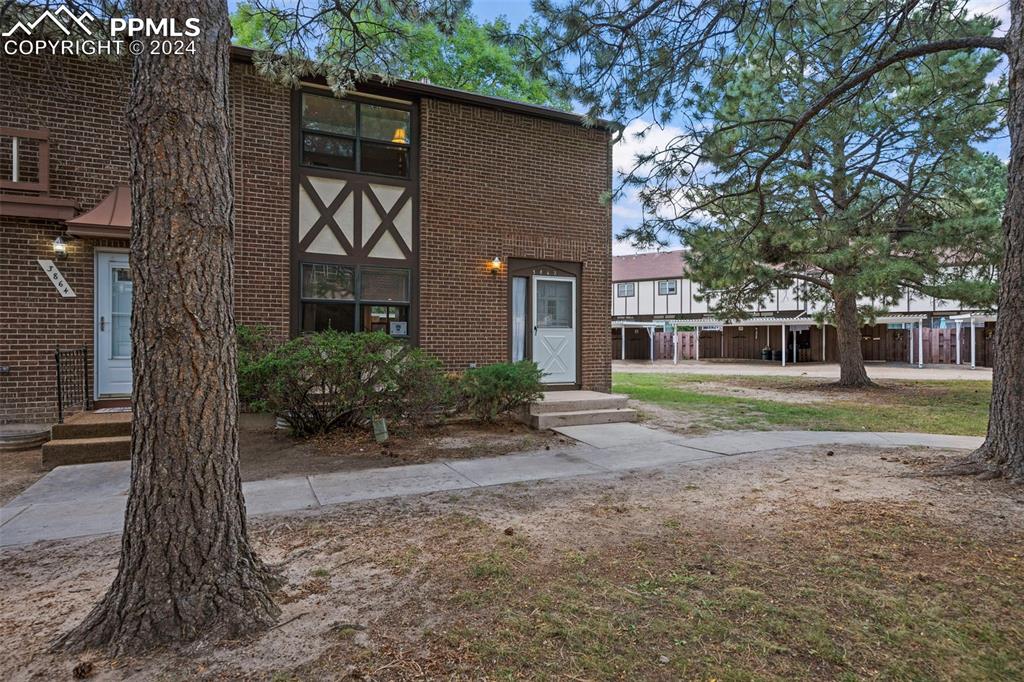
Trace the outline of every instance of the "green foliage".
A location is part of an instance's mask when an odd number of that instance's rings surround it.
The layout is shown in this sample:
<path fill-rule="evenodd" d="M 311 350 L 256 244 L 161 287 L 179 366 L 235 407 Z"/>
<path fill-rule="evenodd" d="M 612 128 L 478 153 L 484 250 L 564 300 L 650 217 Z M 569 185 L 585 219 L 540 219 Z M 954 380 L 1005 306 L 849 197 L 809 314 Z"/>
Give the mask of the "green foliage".
<path fill-rule="evenodd" d="M 263 382 L 260 372 L 260 362 L 272 349 L 274 345 L 269 329 L 263 325 L 236 325 L 237 349 L 237 372 L 240 404 L 245 408 L 251 407 L 260 401 L 263 387 Z"/>
<path fill-rule="evenodd" d="M 307 45 L 300 55 L 309 61 L 304 67 L 322 71 L 331 80 L 331 65 L 339 54 L 347 56 L 355 70 L 418 81 L 427 80 L 432 84 L 531 103 L 567 107 L 566 101 L 557 96 L 544 79 L 527 74 L 528 48 L 524 45 L 506 43 L 498 38 L 513 31 L 504 18 L 482 23 L 464 11 L 456 12 L 451 22 L 424 21 L 416 12 L 403 11 L 404 3 L 359 8 L 347 16 L 333 10 L 315 19 L 323 38 L 317 49 Z M 281 53 L 296 44 L 296 37 L 302 35 L 302 20 L 291 12 L 266 8 L 263 3 L 242 2 L 231 16 L 235 44 L 263 51 Z M 274 67 L 294 70 L 302 65 L 280 60 Z M 358 52 L 373 52 L 368 63 Z M 525 25 L 520 31 L 535 30 Z"/>
<path fill-rule="evenodd" d="M 412 80 L 428 79 L 432 84 L 532 103 L 567 107 L 565 101 L 557 97 L 543 79 L 527 75 L 523 56 L 495 40 L 494 36 L 510 32 L 511 28 L 503 18 L 480 25 L 471 15 L 461 17 L 451 35 L 445 35 L 434 25 L 410 25 L 408 41 L 404 48 L 406 66 L 402 77 Z"/>
<path fill-rule="evenodd" d="M 679 218 L 667 226 L 693 247 L 688 261 L 695 279 L 714 292 L 717 311 L 740 318 L 749 304 L 767 301 L 777 288 L 801 283 L 805 297 L 830 306 L 836 295 L 871 298 L 877 310 L 895 304 L 907 288 L 924 293 L 962 293 L 975 303 L 992 304 L 1002 208 L 999 186 L 1006 183 L 1005 167 L 972 147 L 999 132 L 1002 85 L 985 80 L 999 60 L 996 52 L 944 52 L 912 60 L 883 72 L 799 131 L 784 154 L 762 174 L 763 195 L 742 193 L 751 182 L 751 167 L 772 155 L 803 110 L 834 87 L 849 57 L 873 39 L 872 27 L 881 19 L 881 5 L 854 18 L 844 0 L 766 4 L 774 34 L 768 43 L 753 34 L 720 56 L 721 64 L 694 102 L 698 116 L 711 123 L 698 140 L 665 153 L 666 165 L 696 153 L 705 164 L 684 177 L 641 171 L 628 180 L 644 187 L 652 203 L 684 205 Z M 947 5 L 928 21 L 956 35 L 989 35 L 995 26 L 988 18 L 971 19 Z M 666 224 L 639 226 L 634 236 L 652 238 L 650 231 Z"/>
<path fill-rule="evenodd" d="M 543 374 L 537 365 L 531 361 L 521 361 L 513 363 L 500 363 L 468 370 L 464 373 L 460 385 L 460 393 L 467 408 L 474 416 L 483 421 L 492 422 L 499 417 L 539 399 L 542 395 L 541 381 Z"/>
<path fill-rule="evenodd" d="M 982 43 L 991 39 L 998 22 L 990 16 L 972 15 L 961 0 L 944 0 L 926 5 L 838 0 L 754 0 L 738 3 L 666 3 L 655 0 L 578 0 L 569 4 L 539 0 L 535 5 L 549 35 L 543 50 L 548 70 L 595 114 L 637 118 L 668 126 L 671 133 L 656 149 L 638 155 L 620 190 L 634 192 L 645 207 L 643 224 L 632 226 L 621 235 L 644 247 L 679 239 L 691 248 L 690 272 L 704 287 L 715 291 L 709 302 L 722 314 L 742 318 L 749 306 L 796 282 L 806 287 L 805 297 L 829 304 L 833 294 L 873 299 L 875 309 L 890 306 L 907 288 L 927 294 L 963 294 L 965 303 L 991 304 L 1002 202 L 997 191 L 1007 172 L 975 148 L 1002 129 L 1006 80 L 996 75 L 1001 52 L 993 49 L 943 51 L 903 60 L 836 96 L 836 88 L 856 74 L 900 50 L 954 38 Z"/>
<path fill-rule="evenodd" d="M 250 376 L 262 397 L 258 406 L 284 417 L 295 434 L 305 436 L 329 431 L 342 426 L 366 427 L 371 419 L 377 417 L 400 423 L 419 424 L 433 417 L 446 408 L 451 398 L 451 387 L 438 361 L 417 348 L 411 348 L 383 333 L 344 333 L 326 331 L 295 338 L 268 353 L 254 364 Z"/>

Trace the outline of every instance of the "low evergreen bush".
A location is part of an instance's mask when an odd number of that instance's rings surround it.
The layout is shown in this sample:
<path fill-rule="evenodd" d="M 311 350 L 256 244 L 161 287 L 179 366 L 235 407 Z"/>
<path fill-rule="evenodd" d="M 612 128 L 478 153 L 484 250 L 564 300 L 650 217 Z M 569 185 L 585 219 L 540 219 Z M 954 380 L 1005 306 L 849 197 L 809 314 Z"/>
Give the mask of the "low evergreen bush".
<path fill-rule="evenodd" d="M 487 422 L 493 422 L 500 416 L 508 414 L 519 408 L 537 400 L 542 396 L 541 378 L 543 374 L 535 362 L 525 360 L 513 363 L 500 363 L 468 370 L 463 374 L 460 386 L 460 396 L 466 409 L 478 419 Z"/>
<path fill-rule="evenodd" d="M 267 353 L 249 368 L 246 380 L 260 397 L 252 403 L 284 418 L 295 434 L 305 436 L 326 432 L 339 427 L 367 427 L 374 417 L 383 418 L 393 423 L 419 424 L 444 412 L 451 405 L 452 387 L 438 360 L 381 332 L 363 333 L 345 333 L 325 331 L 295 338 Z"/>

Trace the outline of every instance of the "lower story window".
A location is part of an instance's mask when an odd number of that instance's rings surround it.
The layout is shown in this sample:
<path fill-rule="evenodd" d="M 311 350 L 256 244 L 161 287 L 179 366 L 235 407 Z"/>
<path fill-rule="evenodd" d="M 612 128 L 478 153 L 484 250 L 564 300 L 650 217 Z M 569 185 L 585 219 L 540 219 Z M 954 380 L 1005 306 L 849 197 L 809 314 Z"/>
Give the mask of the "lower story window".
<path fill-rule="evenodd" d="M 327 264 L 303 263 L 300 269 L 300 329 L 304 334 L 332 329 L 343 332 L 366 331 L 381 331 L 396 337 L 409 336 L 410 271 L 405 269 Z"/>
<path fill-rule="evenodd" d="M 367 331 L 382 331 L 397 337 L 403 337 L 408 336 L 408 306 L 386 305 L 362 305 L 363 321 L 362 330 Z"/>

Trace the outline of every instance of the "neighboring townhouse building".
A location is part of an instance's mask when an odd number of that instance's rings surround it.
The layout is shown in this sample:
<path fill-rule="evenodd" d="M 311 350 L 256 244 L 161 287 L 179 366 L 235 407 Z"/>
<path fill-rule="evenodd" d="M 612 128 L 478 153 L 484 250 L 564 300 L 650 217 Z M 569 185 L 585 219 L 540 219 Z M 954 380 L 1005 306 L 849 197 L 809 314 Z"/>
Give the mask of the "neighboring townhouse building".
<path fill-rule="evenodd" d="M 276 340 L 324 329 L 381 330 L 419 346 L 441 359 L 448 370 L 526 358 L 539 362 L 550 388 L 610 389 L 609 314 L 606 295 L 610 283 L 611 213 L 602 196 L 611 186 L 610 132 L 604 125 L 588 126 L 575 114 L 413 82 L 367 84 L 345 98 L 334 97 L 324 82 L 312 79 L 291 90 L 259 77 L 249 51 L 233 48 L 229 92 L 233 128 L 236 202 L 235 309 L 237 323 L 265 326 Z M 63 359 L 64 382 L 88 380 L 88 398 L 111 406 L 131 393 L 131 307 L 129 153 L 125 124 L 131 64 L 103 59 L 20 57 L 6 59 L 0 80 L 4 101 L 0 118 L 0 421 L 54 421 L 56 414 L 56 349 L 84 349 L 84 356 Z"/>
<path fill-rule="evenodd" d="M 800 285 L 777 289 L 766 301 L 749 307 L 746 320 L 724 319 L 714 314 L 715 295 L 688 278 L 684 250 L 613 257 L 611 295 L 613 359 L 651 359 L 659 354 L 655 342 L 658 331 L 673 328 L 695 330 L 700 359 L 720 358 L 796 362 L 834 361 L 836 357 L 836 334 L 831 324 L 823 328 L 813 319 L 821 305 L 805 296 Z M 899 301 L 876 318 L 875 324 L 862 327 L 862 348 L 866 361 L 910 362 L 916 364 L 935 362 L 958 362 L 991 367 L 995 314 L 962 307 L 959 302 L 924 296 L 907 289 Z"/>

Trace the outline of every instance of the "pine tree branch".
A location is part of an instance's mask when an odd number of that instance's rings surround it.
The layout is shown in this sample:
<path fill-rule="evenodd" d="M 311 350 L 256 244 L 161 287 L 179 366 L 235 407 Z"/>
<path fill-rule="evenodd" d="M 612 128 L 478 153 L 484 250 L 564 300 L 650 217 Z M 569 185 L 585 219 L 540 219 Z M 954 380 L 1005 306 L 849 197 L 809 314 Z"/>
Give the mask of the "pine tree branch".
<path fill-rule="evenodd" d="M 857 86 L 867 83 L 872 77 L 892 65 L 912 59 L 941 52 L 966 49 L 991 49 L 1005 52 L 1009 49 L 1006 37 L 980 36 L 973 36 L 932 42 L 899 50 L 859 72 L 849 77 L 821 97 L 798 117 L 778 146 L 755 170 L 753 190 L 758 196 L 758 211 L 750 229 L 740 242 L 745 240 L 762 221 L 766 208 L 766 199 L 763 189 L 763 178 L 769 166 L 783 156 L 801 130 L 809 124 L 814 118 L 842 96 Z"/>

